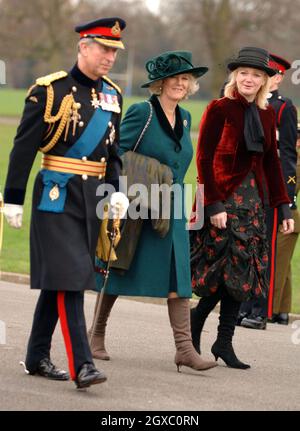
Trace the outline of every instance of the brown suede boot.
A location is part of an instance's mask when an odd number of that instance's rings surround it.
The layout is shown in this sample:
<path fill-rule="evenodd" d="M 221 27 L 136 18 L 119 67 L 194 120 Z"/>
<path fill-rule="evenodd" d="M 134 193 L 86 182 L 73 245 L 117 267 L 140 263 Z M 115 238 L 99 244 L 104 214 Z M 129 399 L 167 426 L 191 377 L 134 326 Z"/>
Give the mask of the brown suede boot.
<path fill-rule="evenodd" d="M 91 327 L 88 333 L 88 337 L 90 342 L 90 346 L 93 358 L 97 359 L 106 360 L 110 360 L 110 357 L 107 352 L 105 348 L 105 331 L 107 323 L 108 318 L 110 314 L 112 308 L 118 296 L 116 295 L 110 295 L 104 294 L 102 300 L 101 309 L 97 321 L 95 322 L 96 316 L 96 312 L 99 301 L 100 295 L 97 296 L 94 312 L 94 319 Z M 92 330 L 95 323 L 95 327 L 94 332 L 92 339 L 91 340 Z"/>
<path fill-rule="evenodd" d="M 217 366 L 217 362 L 211 361 L 205 361 L 196 351 L 192 343 L 190 325 L 190 312 L 189 299 L 183 298 L 176 298 L 172 299 L 168 299 L 168 309 L 171 326 L 173 330 L 176 349 L 175 362 L 179 373 L 181 366 L 186 366 L 196 370 L 206 370 Z"/>

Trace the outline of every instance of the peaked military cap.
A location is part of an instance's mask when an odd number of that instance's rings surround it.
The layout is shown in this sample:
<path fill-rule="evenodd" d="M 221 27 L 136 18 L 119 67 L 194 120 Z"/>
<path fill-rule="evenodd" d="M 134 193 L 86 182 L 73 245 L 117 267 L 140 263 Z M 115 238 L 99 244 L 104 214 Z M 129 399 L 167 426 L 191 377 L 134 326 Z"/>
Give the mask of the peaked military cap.
<path fill-rule="evenodd" d="M 87 37 L 92 38 L 96 41 L 106 46 L 124 49 L 124 45 L 121 39 L 121 31 L 126 27 L 126 23 L 123 19 L 116 17 L 110 18 L 105 18 L 78 25 L 75 27 L 75 31 L 79 33 L 81 38 L 85 38 Z"/>
<path fill-rule="evenodd" d="M 278 73 L 283 75 L 285 72 L 287 70 L 291 68 L 291 63 L 281 57 L 278 56 L 270 53 L 270 57 L 269 66 L 272 68 Z"/>

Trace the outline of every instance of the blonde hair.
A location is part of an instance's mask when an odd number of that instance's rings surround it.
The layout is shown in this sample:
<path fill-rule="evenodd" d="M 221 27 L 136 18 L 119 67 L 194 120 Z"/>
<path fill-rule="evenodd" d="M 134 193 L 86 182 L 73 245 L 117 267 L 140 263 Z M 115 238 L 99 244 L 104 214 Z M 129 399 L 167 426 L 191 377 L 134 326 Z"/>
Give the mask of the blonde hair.
<path fill-rule="evenodd" d="M 258 106 L 262 109 L 266 109 L 268 105 L 267 97 L 269 90 L 271 82 L 270 78 L 267 74 L 266 72 L 262 71 L 263 72 L 266 79 L 265 82 L 260 88 L 257 94 L 256 93 L 255 101 Z M 234 93 L 238 90 L 236 82 L 236 78 L 238 73 L 242 68 L 243 67 L 239 67 L 230 73 L 229 77 L 229 81 L 226 85 L 224 91 L 224 96 L 229 98 L 230 99 L 235 99 Z"/>
<path fill-rule="evenodd" d="M 189 83 L 187 93 L 184 99 L 188 99 L 188 97 L 194 94 L 198 91 L 199 87 L 199 85 L 198 81 L 196 77 L 190 73 L 188 73 Z M 149 85 L 149 92 L 158 96 L 160 96 L 162 92 L 163 86 L 163 79 L 156 81 Z"/>

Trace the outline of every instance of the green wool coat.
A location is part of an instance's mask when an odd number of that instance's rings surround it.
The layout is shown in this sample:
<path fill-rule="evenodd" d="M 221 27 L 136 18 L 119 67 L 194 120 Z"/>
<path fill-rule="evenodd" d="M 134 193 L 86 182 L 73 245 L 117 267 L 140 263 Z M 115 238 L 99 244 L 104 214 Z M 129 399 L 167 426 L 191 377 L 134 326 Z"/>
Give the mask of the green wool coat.
<path fill-rule="evenodd" d="M 151 227 L 151 220 L 144 220 L 142 231 L 134 258 L 130 268 L 124 275 L 117 274 L 114 270 L 110 270 L 106 293 L 131 296 L 166 297 L 170 291 L 176 291 L 180 297 L 191 297 L 191 289 L 189 237 L 186 227 L 186 219 L 183 213 L 180 219 L 174 218 L 174 202 L 179 202 L 173 198 L 169 233 L 162 239 Z M 155 158 L 164 164 L 169 166 L 173 173 L 173 183 L 178 183 L 183 189 L 183 181 L 193 155 L 193 150 L 190 136 L 191 116 L 189 112 L 179 107 L 176 108 L 176 125 L 173 131 L 164 113 L 156 96 L 152 96 L 150 100 L 153 106 L 153 116 L 150 124 L 144 136 L 137 149 L 139 153 Z M 121 125 L 120 138 L 120 154 L 133 149 L 149 117 L 150 110 L 148 102 L 142 102 L 131 106 L 128 110 Z"/>

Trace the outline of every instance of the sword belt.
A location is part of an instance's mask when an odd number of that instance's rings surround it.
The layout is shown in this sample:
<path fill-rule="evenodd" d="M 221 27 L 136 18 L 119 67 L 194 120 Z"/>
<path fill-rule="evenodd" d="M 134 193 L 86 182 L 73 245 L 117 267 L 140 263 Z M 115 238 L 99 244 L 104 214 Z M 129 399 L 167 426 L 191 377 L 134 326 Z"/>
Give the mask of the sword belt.
<path fill-rule="evenodd" d="M 79 159 L 72 158 L 43 154 L 42 161 L 41 165 L 42 169 L 46 169 L 52 171 L 79 175 L 83 175 L 83 179 L 87 179 L 89 175 L 101 179 L 105 176 L 107 163 L 104 161 L 96 162 L 88 160 L 84 156 L 81 160 Z"/>

